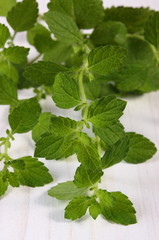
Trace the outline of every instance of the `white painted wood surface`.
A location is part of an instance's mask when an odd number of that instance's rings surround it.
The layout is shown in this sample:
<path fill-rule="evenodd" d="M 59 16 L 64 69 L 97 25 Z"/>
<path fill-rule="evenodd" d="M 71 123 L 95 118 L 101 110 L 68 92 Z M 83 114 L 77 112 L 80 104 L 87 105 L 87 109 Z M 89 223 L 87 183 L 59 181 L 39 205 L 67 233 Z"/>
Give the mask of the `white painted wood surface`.
<path fill-rule="evenodd" d="M 74 156 L 70 159 L 65 161 L 45 161 L 46 165 L 50 168 L 55 180 L 54 183 L 48 185 L 42 188 L 37 188 L 33 189 L 25 187 L 14 189 L 10 188 L 6 195 L 0 201 L 0 240 L 79 240 L 83 239 L 88 240 L 97 240 L 101 239 L 108 240 L 159 240 L 159 154 L 157 153 L 151 160 L 139 165 L 130 165 L 125 163 L 121 163 L 105 171 L 101 187 L 111 191 L 121 191 L 128 196 L 133 202 L 137 212 L 138 223 L 127 227 L 109 223 L 100 217 L 95 221 L 91 219 L 88 215 L 81 220 L 73 222 L 64 219 L 63 215 L 65 206 L 67 202 L 63 201 L 59 201 L 48 196 L 47 191 L 50 187 L 55 185 L 59 182 L 70 180 L 73 178 L 74 172 L 78 164 Z M 159 92 L 154 92 L 140 97 L 127 99 L 128 103 L 124 117 L 122 117 L 122 121 L 128 131 L 135 131 L 144 135 L 154 141 L 159 149 Z M 16 135 L 16 139 L 12 146 L 10 153 L 12 157 L 20 157 L 24 155 L 33 155 L 33 144 L 30 134 L 23 134 L 21 135 Z M 159 9 L 159 0 L 130 0 L 132 1 L 106 0 L 105 6 L 115 5 L 140 6 L 150 6 L 155 9 Z M 8 126 L 7 121 L 8 106 L 0 106 L 0 136 L 5 135 L 5 130 Z M 73 118 L 79 118 L 74 112 L 56 109 L 51 100 L 49 98 L 47 103 L 41 102 L 45 110 L 50 110 L 60 115 L 72 115 Z M 30 97 L 33 93 L 26 91 L 20 91 L 20 98 Z M 45 11 L 45 1 L 41 0 L 40 5 L 41 11 Z M 17 41 L 23 42 L 23 34 Z"/>

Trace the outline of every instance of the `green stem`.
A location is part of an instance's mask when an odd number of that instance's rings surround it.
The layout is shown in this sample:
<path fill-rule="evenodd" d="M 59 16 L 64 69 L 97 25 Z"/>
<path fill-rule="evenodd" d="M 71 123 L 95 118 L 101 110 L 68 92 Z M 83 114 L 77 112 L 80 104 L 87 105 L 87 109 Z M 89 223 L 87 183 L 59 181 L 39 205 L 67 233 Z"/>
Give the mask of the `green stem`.
<path fill-rule="evenodd" d="M 83 103 L 87 103 L 87 100 L 84 88 L 83 81 L 84 69 L 82 69 L 79 74 L 79 87 L 83 102 Z"/>
<path fill-rule="evenodd" d="M 41 53 L 38 55 L 29 62 L 28 64 L 32 64 L 38 60 L 42 55 Z"/>
<path fill-rule="evenodd" d="M 100 138 L 97 136 L 96 135 L 97 147 L 99 156 L 101 156 L 102 153 L 101 142 Z"/>

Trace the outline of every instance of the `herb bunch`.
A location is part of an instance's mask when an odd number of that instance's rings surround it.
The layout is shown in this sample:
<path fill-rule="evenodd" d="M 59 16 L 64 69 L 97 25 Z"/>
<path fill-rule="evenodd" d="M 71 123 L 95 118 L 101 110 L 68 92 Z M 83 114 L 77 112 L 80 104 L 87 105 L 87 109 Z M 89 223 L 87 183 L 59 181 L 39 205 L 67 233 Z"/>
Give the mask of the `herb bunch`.
<path fill-rule="evenodd" d="M 91 216 L 95 219 L 101 214 L 109 221 L 125 225 L 136 223 L 135 210 L 132 203 L 127 196 L 120 192 L 111 192 L 98 188 L 105 170 L 123 160 L 128 163 L 136 164 L 144 162 L 152 157 L 156 152 L 156 147 L 152 142 L 143 136 L 134 132 L 125 132 L 123 125 L 119 122 L 127 103 L 118 97 L 130 94 L 141 94 L 159 89 L 159 13 L 147 8 L 138 8 L 116 7 L 104 9 L 101 0 L 51 0 L 48 5 L 48 12 L 41 16 L 38 11 L 38 3 L 34 0 L 25 0 L 21 2 L 1 0 L 0 7 L 0 15 L 5 16 L 13 31 L 12 35 L 6 25 L 0 23 L 0 105 L 10 105 L 8 120 L 11 129 L 6 130 L 6 137 L 0 138 L 1 153 L 0 158 L 4 166 L 0 173 L 0 196 L 4 195 L 9 185 L 16 187 L 23 185 L 33 187 L 42 186 L 53 181 L 49 171 L 38 158 L 44 158 L 48 160 L 58 160 L 67 158 L 75 154 L 80 164 L 75 173 L 74 179 L 57 185 L 49 190 L 49 195 L 61 200 L 70 200 L 65 210 L 65 218 L 74 220 L 83 216 L 88 209 Z M 21 134 L 32 131 L 32 137 L 35 142 L 35 150 L 34 157 L 28 156 L 23 156 L 18 159 L 12 159 L 8 152 L 15 134 Z M 47 95 L 51 96 L 57 107 L 64 109 L 74 108 L 74 111 L 81 111 L 81 118 L 78 122 L 73 119 L 54 115 L 49 112 L 42 112 L 39 100 L 44 99 Z M 30 49 L 21 46 L 15 46 L 14 41 L 17 33 L 27 31 L 27 39 L 30 45 L 34 46 L 39 53 L 30 63 L 27 58 Z M 18 100 L 18 89 L 32 88 L 36 97 L 22 100 Z"/>

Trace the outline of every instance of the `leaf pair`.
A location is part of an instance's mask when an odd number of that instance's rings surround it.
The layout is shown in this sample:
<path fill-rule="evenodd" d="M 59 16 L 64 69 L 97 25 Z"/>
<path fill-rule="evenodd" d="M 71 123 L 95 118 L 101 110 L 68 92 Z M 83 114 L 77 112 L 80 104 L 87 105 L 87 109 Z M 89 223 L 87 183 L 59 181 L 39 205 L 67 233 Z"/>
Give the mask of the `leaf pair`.
<path fill-rule="evenodd" d="M 71 200 L 65 209 L 65 218 L 73 220 L 80 218 L 85 215 L 88 208 L 89 208 L 89 212 L 93 219 L 95 219 L 101 214 L 108 220 L 120 224 L 127 225 L 136 223 L 135 209 L 134 209 L 130 200 L 125 195 L 120 192 L 108 192 L 104 190 L 97 190 L 96 192 L 98 199 L 95 198 L 95 196 L 91 197 L 86 196 L 87 192 L 86 193 L 86 188 L 77 188 L 72 181 L 68 182 L 61 183 L 54 187 L 49 190 L 48 194 L 51 196 L 56 198 L 60 200 Z"/>

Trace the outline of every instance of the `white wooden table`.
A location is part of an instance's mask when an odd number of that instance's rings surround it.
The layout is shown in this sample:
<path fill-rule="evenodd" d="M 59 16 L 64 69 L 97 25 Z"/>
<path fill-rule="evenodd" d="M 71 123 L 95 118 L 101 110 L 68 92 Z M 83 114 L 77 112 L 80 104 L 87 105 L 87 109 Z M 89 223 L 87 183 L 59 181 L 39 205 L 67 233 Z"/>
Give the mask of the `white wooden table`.
<path fill-rule="evenodd" d="M 101 187 L 105 188 L 109 191 L 121 191 L 128 196 L 133 202 L 137 212 L 138 223 L 127 227 L 109 223 L 100 217 L 95 221 L 87 215 L 81 220 L 73 222 L 64 219 L 63 215 L 65 206 L 67 202 L 63 201 L 59 201 L 48 196 L 47 191 L 50 187 L 55 185 L 59 182 L 65 181 L 73 179 L 74 172 L 78 164 L 74 156 L 66 161 L 45 161 L 46 165 L 50 168 L 55 180 L 53 183 L 41 188 L 37 188 L 33 189 L 25 187 L 17 189 L 10 188 L 6 195 L 0 201 L 0 240 L 79 240 L 83 239 L 88 240 L 97 240 L 101 239 L 110 240 L 159 240 L 159 154 L 157 153 L 151 160 L 139 165 L 130 165 L 125 163 L 121 163 L 107 170 L 104 175 Z M 159 149 L 159 92 L 154 92 L 140 97 L 127 99 L 128 103 L 124 116 L 122 119 L 127 131 L 135 131 L 144 135 L 154 141 Z M 12 157 L 20 157 L 26 155 L 33 155 L 33 143 L 30 134 L 16 135 L 16 139 L 13 143 L 10 153 Z M 105 6 L 117 5 L 138 6 L 150 6 L 155 9 L 159 9 L 159 0 L 133 0 L 129 1 L 123 0 L 106 0 Z M 8 126 L 7 121 L 8 106 L 0 106 L 0 136 L 5 135 L 5 130 Z M 72 114 L 72 118 L 79 118 L 74 112 L 56 109 L 51 100 L 49 98 L 46 103 L 42 102 L 45 110 L 51 110 L 60 115 L 68 115 Z M 21 99 L 32 95 L 31 91 L 24 90 L 20 92 Z M 40 5 L 41 11 L 45 11 L 44 1 L 40 0 Z M 24 37 L 22 36 L 16 40 L 22 42 Z"/>

